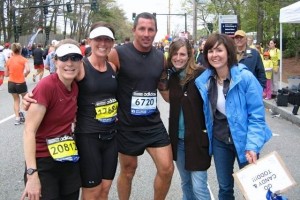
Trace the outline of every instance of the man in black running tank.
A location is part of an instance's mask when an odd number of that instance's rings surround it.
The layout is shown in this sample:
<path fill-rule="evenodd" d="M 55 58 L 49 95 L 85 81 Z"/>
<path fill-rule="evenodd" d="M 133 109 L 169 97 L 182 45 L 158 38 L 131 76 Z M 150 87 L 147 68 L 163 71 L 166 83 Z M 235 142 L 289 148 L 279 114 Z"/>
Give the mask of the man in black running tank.
<path fill-rule="evenodd" d="M 158 51 L 152 46 L 157 30 L 157 24 L 156 19 L 151 13 L 141 13 L 135 18 L 133 30 L 134 38 L 133 42 L 117 47 L 110 52 L 109 59 L 118 69 L 118 84 L 117 99 L 119 103 L 118 113 L 119 125 L 117 138 L 119 147 L 120 171 L 117 184 L 118 189 L 119 200 L 128 200 L 131 192 L 131 185 L 137 166 L 137 157 L 143 154 L 145 150 L 150 154 L 157 168 L 157 172 L 154 183 L 154 199 L 165 199 L 169 189 L 174 169 L 172 158 L 172 154 L 169 137 L 160 117 L 159 111 L 157 108 L 157 89 L 159 80 L 164 67 L 164 57 L 162 52 Z"/>

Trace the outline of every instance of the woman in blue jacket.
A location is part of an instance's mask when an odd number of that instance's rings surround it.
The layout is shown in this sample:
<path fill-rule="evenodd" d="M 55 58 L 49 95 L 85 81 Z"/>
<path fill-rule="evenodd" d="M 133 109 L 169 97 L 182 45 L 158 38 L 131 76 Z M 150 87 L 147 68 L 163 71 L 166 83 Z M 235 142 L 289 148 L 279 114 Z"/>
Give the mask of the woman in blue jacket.
<path fill-rule="evenodd" d="M 218 199 L 223 200 L 234 199 L 234 188 L 233 171 L 235 158 L 237 158 L 240 169 L 249 163 L 255 163 L 258 158 L 259 153 L 263 146 L 271 137 L 271 132 L 265 121 L 265 115 L 263 102 L 261 96 L 262 92 L 262 88 L 257 80 L 244 64 L 238 64 L 236 57 L 236 51 L 233 40 L 226 35 L 222 34 L 212 34 L 207 40 L 204 49 L 204 58 L 209 67 L 195 81 L 197 87 L 200 92 L 204 102 L 203 108 L 204 110 L 208 136 L 210 141 L 209 150 L 210 154 L 213 155 L 214 159 L 219 187 L 219 192 Z"/>

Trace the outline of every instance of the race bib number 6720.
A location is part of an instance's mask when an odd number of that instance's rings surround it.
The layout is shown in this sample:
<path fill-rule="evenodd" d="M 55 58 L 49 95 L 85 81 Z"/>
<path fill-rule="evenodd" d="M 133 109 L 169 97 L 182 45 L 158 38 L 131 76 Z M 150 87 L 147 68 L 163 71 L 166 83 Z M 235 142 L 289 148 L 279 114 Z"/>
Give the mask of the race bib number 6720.
<path fill-rule="evenodd" d="M 155 111 L 156 113 L 157 105 L 157 96 L 156 92 L 143 92 L 135 91 L 132 96 L 131 103 L 131 114 L 134 115 L 143 116 L 147 116 L 153 114 Z"/>

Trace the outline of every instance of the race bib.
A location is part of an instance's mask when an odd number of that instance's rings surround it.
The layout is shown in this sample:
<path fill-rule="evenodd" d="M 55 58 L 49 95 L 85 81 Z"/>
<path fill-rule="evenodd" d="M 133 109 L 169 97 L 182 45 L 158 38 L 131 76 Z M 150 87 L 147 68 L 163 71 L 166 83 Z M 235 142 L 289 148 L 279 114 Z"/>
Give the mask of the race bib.
<path fill-rule="evenodd" d="M 96 102 L 95 107 L 96 114 L 95 119 L 102 123 L 111 123 L 115 122 L 117 115 L 118 103 L 116 99 L 114 98 L 110 98 L 112 99 L 107 99 L 100 101 Z"/>
<path fill-rule="evenodd" d="M 77 162 L 79 159 L 78 151 L 74 140 L 72 136 L 65 135 L 65 136 L 55 138 L 46 140 L 49 152 L 53 159 L 60 162 L 64 162 L 68 161 L 73 162 Z"/>
<path fill-rule="evenodd" d="M 157 105 L 157 96 L 156 92 L 144 92 L 134 91 L 132 96 L 131 105 L 131 113 L 132 115 L 143 116 L 147 116 L 153 114 L 155 111 L 156 113 Z"/>

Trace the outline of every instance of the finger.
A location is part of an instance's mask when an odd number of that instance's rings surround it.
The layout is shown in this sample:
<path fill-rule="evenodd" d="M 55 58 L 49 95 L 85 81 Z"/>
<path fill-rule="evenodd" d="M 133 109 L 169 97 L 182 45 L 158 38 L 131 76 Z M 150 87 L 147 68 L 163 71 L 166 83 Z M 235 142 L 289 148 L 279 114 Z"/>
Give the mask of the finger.
<path fill-rule="evenodd" d="M 26 195 L 27 194 L 23 193 L 20 200 L 24 200 L 25 199 Z"/>

